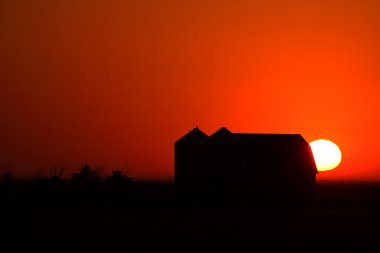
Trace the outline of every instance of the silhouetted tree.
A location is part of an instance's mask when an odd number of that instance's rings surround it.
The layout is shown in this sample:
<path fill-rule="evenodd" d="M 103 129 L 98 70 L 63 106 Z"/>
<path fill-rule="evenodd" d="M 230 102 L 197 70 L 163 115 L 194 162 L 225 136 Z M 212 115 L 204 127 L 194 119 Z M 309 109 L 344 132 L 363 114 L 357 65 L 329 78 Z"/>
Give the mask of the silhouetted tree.
<path fill-rule="evenodd" d="M 104 182 L 107 186 L 119 188 L 118 187 L 128 186 L 131 184 L 132 180 L 129 176 L 124 174 L 121 170 L 115 169 L 112 170 L 112 175 L 106 177 Z"/>
<path fill-rule="evenodd" d="M 13 165 L 11 162 L 7 162 L 2 169 L 2 172 L 0 176 L 0 199 L 2 204 L 9 203 L 15 201 L 17 194 L 17 186 L 12 173 Z"/>
<path fill-rule="evenodd" d="M 103 180 L 102 179 L 100 175 L 99 170 L 93 170 L 90 165 L 86 164 L 82 167 L 81 171 L 76 173 L 72 174 L 72 183 L 76 184 L 85 185 L 97 183 L 99 183 Z"/>
<path fill-rule="evenodd" d="M 128 176 L 128 174 L 117 168 L 113 168 L 112 170 L 112 174 L 111 175 L 106 177 L 104 181 L 105 199 L 107 202 L 111 201 L 110 203 L 117 204 L 126 203 L 124 202 L 119 200 L 128 199 L 128 194 L 131 187 L 132 180 L 130 176 Z"/>
<path fill-rule="evenodd" d="M 60 175 L 62 174 L 59 171 L 57 166 L 53 165 L 49 173 L 45 173 L 42 169 L 37 170 L 32 181 L 32 189 L 35 194 L 35 198 L 40 200 L 47 201 L 57 201 L 63 192 L 64 182 Z"/>
<path fill-rule="evenodd" d="M 84 164 L 80 172 L 74 173 L 72 175 L 71 185 L 75 191 L 76 197 L 81 201 L 96 200 L 96 196 L 100 193 L 102 182 L 102 178 L 100 175 L 100 170 L 92 169 L 90 165 Z"/>
<path fill-rule="evenodd" d="M 14 178 L 12 173 L 13 165 L 11 162 L 7 162 L 4 167 L 3 174 L 2 172 L 1 179 L 1 183 L 4 185 L 12 185 L 14 182 Z"/>
<path fill-rule="evenodd" d="M 54 164 L 53 164 L 52 168 L 50 170 L 50 176 L 51 178 L 56 177 L 57 177 L 61 178 L 63 174 L 64 170 L 64 167 L 62 166 L 58 166 Z"/>
<path fill-rule="evenodd" d="M 57 165 L 53 165 L 50 171 L 49 183 L 51 187 L 55 188 L 61 188 L 64 184 L 64 180 L 63 182 L 62 175 L 64 170 L 63 166 L 58 167 Z"/>
<path fill-rule="evenodd" d="M 33 177 L 33 182 L 37 182 L 44 179 L 45 177 L 46 179 L 45 173 L 43 169 L 37 169 L 34 174 Z"/>

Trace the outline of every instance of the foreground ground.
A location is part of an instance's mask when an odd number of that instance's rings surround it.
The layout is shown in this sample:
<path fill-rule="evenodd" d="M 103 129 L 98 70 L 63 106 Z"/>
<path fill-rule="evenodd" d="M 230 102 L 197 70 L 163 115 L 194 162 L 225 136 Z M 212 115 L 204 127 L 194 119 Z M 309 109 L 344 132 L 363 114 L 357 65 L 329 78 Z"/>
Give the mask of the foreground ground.
<path fill-rule="evenodd" d="M 230 205 L 187 205 L 179 204 L 175 201 L 174 186 L 170 184 L 159 184 L 136 187 L 134 195 L 139 201 L 121 198 L 118 204 L 113 203 L 91 204 L 51 204 L 15 203 L 1 206 L 0 239 L 1 244 L 0 249 L 13 249 L 26 248 L 32 250 L 47 249 L 53 251 L 112 252 L 127 252 L 134 249 L 177 252 L 206 250 L 214 252 L 222 249 L 237 252 L 263 252 L 278 251 L 317 252 L 380 252 L 380 184 L 358 183 L 318 182 L 316 203 L 304 206 Z"/>

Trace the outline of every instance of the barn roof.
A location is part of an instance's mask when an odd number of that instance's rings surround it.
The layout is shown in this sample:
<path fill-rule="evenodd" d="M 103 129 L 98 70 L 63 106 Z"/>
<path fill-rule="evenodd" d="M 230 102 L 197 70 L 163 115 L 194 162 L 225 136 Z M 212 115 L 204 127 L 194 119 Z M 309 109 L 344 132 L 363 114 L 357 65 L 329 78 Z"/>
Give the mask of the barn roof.
<path fill-rule="evenodd" d="M 208 136 L 208 135 L 203 132 L 197 127 L 194 128 L 176 142 L 177 143 L 181 143 L 189 141 L 207 141 L 209 137 Z"/>
<path fill-rule="evenodd" d="M 221 127 L 221 128 L 210 136 L 210 138 L 214 140 L 225 141 L 241 142 L 245 142 L 235 134 L 231 132 L 225 127 Z"/>
<path fill-rule="evenodd" d="M 178 140 L 177 140 L 176 144 L 182 144 L 184 143 L 192 145 L 193 144 L 203 143 L 210 140 L 218 142 L 217 143 L 221 142 L 234 143 L 244 143 L 253 148 L 276 150 L 281 153 L 285 150 L 290 150 L 299 147 L 305 152 L 309 152 L 312 157 L 312 152 L 310 147 L 308 143 L 301 134 L 273 134 L 251 133 L 233 133 L 224 127 L 221 128 L 210 136 L 201 131 L 198 127 L 195 127 L 184 136 Z M 315 173 L 319 173 L 318 172 L 314 161 L 312 166 Z"/>

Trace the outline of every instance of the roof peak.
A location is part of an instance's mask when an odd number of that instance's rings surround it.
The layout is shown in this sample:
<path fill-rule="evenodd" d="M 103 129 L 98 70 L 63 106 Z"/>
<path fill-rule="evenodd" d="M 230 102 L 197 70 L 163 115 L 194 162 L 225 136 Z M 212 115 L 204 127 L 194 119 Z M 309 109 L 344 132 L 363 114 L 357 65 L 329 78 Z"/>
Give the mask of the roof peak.
<path fill-rule="evenodd" d="M 211 135 L 212 136 L 222 134 L 229 134 L 233 135 L 233 133 L 225 127 L 224 126 L 222 127 Z"/>
<path fill-rule="evenodd" d="M 209 136 L 202 131 L 196 126 L 196 127 L 191 130 L 185 135 L 178 140 L 176 141 L 190 140 L 199 139 L 197 140 L 207 139 L 208 137 Z"/>

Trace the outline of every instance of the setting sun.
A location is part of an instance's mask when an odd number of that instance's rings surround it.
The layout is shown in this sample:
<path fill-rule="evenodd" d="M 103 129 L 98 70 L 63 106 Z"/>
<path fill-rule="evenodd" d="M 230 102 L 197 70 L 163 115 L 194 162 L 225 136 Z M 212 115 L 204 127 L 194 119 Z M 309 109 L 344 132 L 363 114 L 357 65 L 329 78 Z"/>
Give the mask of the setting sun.
<path fill-rule="evenodd" d="M 321 139 L 311 142 L 310 144 L 314 157 L 318 170 L 319 171 L 325 171 L 334 169 L 340 164 L 342 155 L 340 150 L 338 146 L 334 143 L 328 140 Z"/>

